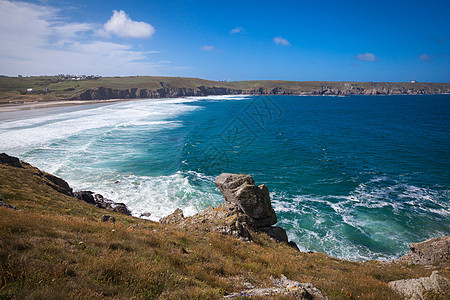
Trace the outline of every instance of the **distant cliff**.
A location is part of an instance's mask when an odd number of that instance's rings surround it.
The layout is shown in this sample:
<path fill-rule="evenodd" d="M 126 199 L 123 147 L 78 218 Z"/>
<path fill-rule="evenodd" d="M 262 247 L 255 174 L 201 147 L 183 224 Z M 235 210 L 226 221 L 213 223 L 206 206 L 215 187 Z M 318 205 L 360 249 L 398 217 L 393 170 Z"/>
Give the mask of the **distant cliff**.
<path fill-rule="evenodd" d="M 270 80 L 234 81 L 230 82 L 205 80 L 197 78 L 173 77 L 140 76 L 120 77 L 104 77 L 93 80 L 70 80 L 55 76 L 9 77 L 0 77 L 0 104 L 40 101 L 71 100 L 105 100 L 110 99 L 165 98 L 195 96 L 228 95 L 333 95 L 341 96 L 354 95 L 383 95 L 416 94 L 450 94 L 450 83 L 394 82 L 346 82 L 324 81 L 288 81 Z"/>
<path fill-rule="evenodd" d="M 213 86 L 199 86 L 195 88 L 176 87 L 164 82 L 159 82 L 161 88 L 157 89 L 136 88 L 118 89 L 102 87 L 87 89 L 78 94 L 73 96 L 70 100 L 95 100 L 118 99 L 153 98 L 167 98 L 193 96 L 228 95 L 239 95 L 243 94 L 250 95 L 333 95 L 338 96 L 361 95 L 408 95 L 431 94 L 441 94 L 450 93 L 450 86 L 442 84 L 411 84 L 379 83 L 364 84 L 338 83 L 323 84 L 314 88 L 306 88 L 299 83 L 298 87 L 287 87 L 279 86 L 271 88 L 266 85 L 265 87 L 241 89 L 227 87 Z"/>
<path fill-rule="evenodd" d="M 116 89 L 102 87 L 91 89 L 87 89 L 79 95 L 75 96 L 70 100 L 95 100 L 118 99 L 150 98 L 168 98 L 192 96 L 224 95 L 234 95 L 243 94 L 243 90 L 234 90 L 229 88 L 219 87 L 210 87 L 200 86 L 196 89 L 192 88 L 177 88 L 163 82 L 160 82 L 161 88 L 155 90 L 142 88 Z"/>

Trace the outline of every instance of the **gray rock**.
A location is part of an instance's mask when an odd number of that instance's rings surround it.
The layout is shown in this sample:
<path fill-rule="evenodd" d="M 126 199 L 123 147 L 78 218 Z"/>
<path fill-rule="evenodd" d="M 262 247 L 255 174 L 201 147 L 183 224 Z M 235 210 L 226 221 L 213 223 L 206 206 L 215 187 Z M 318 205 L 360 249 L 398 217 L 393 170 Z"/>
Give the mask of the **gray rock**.
<path fill-rule="evenodd" d="M 272 279 L 273 284 L 274 286 L 270 288 L 254 288 L 231 294 L 223 297 L 226 299 L 240 299 L 254 297 L 271 297 L 279 295 L 294 297 L 295 299 L 320 300 L 327 300 L 328 298 L 319 290 L 309 283 L 300 283 L 296 281 L 290 280 L 282 274 L 280 279 Z"/>
<path fill-rule="evenodd" d="M 160 219 L 160 223 L 165 224 L 176 224 L 181 222 L 184 218 L 183 211 L 179 208 L 177 208 L 173 213 L 167 216 Z"/>
<path fill-rule="evenodd" d="M 449 286 L 449 280 L 446 278 L 441 276 L 438 271 L 434 271 L 430 277 L 424 277 L 416 279 L 410 279 L 393 281 L 389 282 L 389 286 L 395 291 L 401 294 L 409 299 L 420 300 L 424 299 L 424 292 L 433 292 L 439 294 L 443 294 L 448 292 Z"/>
<path fill-rule="evenodd" d="M 450 236 L 443 237 L 435 238 L 418 243 L 410 243 L 409 248 L 410 250 L 408 254 L 394 261 L 395 262 L 414 264 L 427 265 L 437 263 L 444 261 L 448 261 L 450 258 Z"/>
<path fill-rule="evenodd" d="M 271 203 L 268 189 L 265 185 L 255 186 L 253 178 L 251 176 L 242 174 L 237 174 L 223 173 L 216 178 L 215 183 L 224 197 L 226 201 L 237 204 L 242 211 L 253 219 L 254 226 L 259 227 L 263 227 L 273 225 L 277 223 L 277 217 L 271 205 Z"/>
<path fill-rule="evenodd" d="M 127 207 L 124 203 L 118 203 L 106 198 L 105 198 L 100 194 L 95 194 L 94 192 L 90 191 L 79 191 L 73 193 L 73 196 L 90 204 L 92 204 L 100 208 L 120 213 L 128 215 L 131 215 L 131 213 Z"/>
<path fill-rule="evenodd" d="M 103 215 L 101 219 L 102 222 L 110 222 L 115 223 L 116 219 L 115 221 L 115 218 L 109 215 Z"/>
<path fill-rule="evenodd" d="M 112 211 L 128 215 L 131 215 L 131 213 L 125 204 L 112 201 L 112 200 L 105 198 L 100 194 L 94 194 L 94 198 L 99 207 Z"/>
<path fill-rule="evenodd" d="M 170 215 L 160 219 L 160 223 L 175 225 L 181 228 L 194 228 L 209 231 L 214 231 L 233 236 L 244 241 L 253 241 L 252 232 L 264 232 L 277 241 L 286 243 L 292 247 L 298 250 L 298 248 L 294 242 L 289 242 L 286 232 L 282 227 L 272 226 L 277 220 L 276 215 L 271 205 L 269 194 L 267 187 L 263 185 L 259 187 L 254 185 L 254 180 L 248 175 L 229 174 L 223 173 L 214 181 L 221 191 L 226 201 L 219 204 L 216 208 L 210 207 L 192 216 L 185 218 L 181 209 L 178 209 Z"/>
<path fill-rule="evenodd" d="M 151 213 L 149 212 L 143 212 L 145 213 L 141 213 L 140 217 L 150 217 L 151 215 Z"/>

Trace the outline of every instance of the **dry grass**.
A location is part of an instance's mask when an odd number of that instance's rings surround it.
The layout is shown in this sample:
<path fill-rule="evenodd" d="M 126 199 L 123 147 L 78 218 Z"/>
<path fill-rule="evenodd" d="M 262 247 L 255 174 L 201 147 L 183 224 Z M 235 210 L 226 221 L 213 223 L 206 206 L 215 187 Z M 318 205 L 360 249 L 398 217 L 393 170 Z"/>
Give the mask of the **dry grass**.
<path fill-rule="evenodd" d="M 225 294 L 245 289 L 242 284 L 246 282 L 262 287 L 271 285 L 270 276 L 277 277 L 284 273 L 290 279 L 302 282 L 310 282 L 327 294 L 330 299 L 402 299 L 388 288 L 387 282 L 398 279 L 429 276 L 433 270 L 418 266 L 393 265 L 376 262 L 357 263 L 331 258 L 321 253 L 300 253 L 285 245 L 276 243 L 263 234 L 255 235 L 256 243 L 243 242 L 230 237 L 198 230 L 179 230 L 153 222 L 109 212 L 117 219 L 116 223 L 101 223 L 100 219 L 104 211 L 73 198 L 62 195 L 52 189 L 34 174 L 35 168 L 21 169 L 0 165 L 0 196 L 5 202 L 16 206 L 19 211 L 0 207 L 0 299 L 98 299 L 102 298 L 119 299 L 219 299 Z M 444 269 L 440 274 L 449 277 L 450 270 Z"/>

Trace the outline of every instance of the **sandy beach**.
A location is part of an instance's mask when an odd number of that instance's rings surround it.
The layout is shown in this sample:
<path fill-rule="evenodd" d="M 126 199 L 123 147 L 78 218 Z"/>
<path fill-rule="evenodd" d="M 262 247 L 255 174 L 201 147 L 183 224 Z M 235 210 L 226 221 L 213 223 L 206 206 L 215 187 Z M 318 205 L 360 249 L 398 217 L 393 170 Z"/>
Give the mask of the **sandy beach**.
<path fill-rule="evenodd" d="M 6 103 L 0 104 L 0 113 L 10 112 L 39 109 L 46 108 L 51 108 L 68 106 L 83 105 L 95 104 L 102 103 L 111 103 L 127 101 L 139 100 L 141 99 L 111 99 L 107 100 L 75 100 L 57 101 L 59 100 L 53 101 L 45 101 L 23 102 L 16 102 Z"/>

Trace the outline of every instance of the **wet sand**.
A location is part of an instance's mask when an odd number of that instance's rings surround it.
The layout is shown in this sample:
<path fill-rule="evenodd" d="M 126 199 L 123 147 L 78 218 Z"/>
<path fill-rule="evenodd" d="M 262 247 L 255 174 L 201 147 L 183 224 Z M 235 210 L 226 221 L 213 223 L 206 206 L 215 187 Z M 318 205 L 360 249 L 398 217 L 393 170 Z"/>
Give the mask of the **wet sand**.
<path fill-rule="evenodd" d="M 90 100 L 54 101 L 19 103 L 0 104 L 0 122 L 11 121 L 20 119 L 24 119 L 43 116 L 51 114 L 69 112 L 78 111 L 80 110 L 96 108 L 101 106 L 110 105 L 120 102 L 142 100 L 140 99 L 115 99 L 111 100 Z"/>
<path fill-rule="evenodd" d="M 21 103 L 13 102 L 4 104 L 0 104 L 0 113 L 17 111 L 30 110 L 45 108 L 50 108 L 66 106 L 79 105 L 86 105 L 100 103 L 112 103 L 125 101 L 129 101 L 140 100 L 138 99 L 111 99 L 109 100 L 77 100 L 55 101 L 45 101 L 25 102 Z"/>

